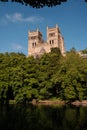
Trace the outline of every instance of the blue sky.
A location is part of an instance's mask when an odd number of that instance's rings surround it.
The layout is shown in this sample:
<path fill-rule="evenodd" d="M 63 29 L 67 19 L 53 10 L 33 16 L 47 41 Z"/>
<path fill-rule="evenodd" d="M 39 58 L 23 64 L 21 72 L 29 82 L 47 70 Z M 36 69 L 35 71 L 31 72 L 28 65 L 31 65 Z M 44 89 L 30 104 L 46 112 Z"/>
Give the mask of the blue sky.
<path fill-rule="evenodd" d="M 67 0 L 69 1 L 61 4 L 61 5 L 50 8 L 46 7 L 39 9 L 35 9 L 29 6 L 26 6 L 19 3 L 14 3 L 8 2 L 6 3 L 0 2 L 0 53 L 11 52 L 21 52 L 25 54 L 26 56 L 28 53 L 28 30 L 36 30 L 38 27 L 40 31 L 41 31 L 43 35 L 43 39 L 46 40 L 46 27 L 55 27 L 57 23 L 59 27 L 64 38 L 65 46 L 66 50 L 68 51 L 73 47 L 75 47 L 77 51 L 87 48 L 87 3 L 84 2 L 84 0 Z"/>

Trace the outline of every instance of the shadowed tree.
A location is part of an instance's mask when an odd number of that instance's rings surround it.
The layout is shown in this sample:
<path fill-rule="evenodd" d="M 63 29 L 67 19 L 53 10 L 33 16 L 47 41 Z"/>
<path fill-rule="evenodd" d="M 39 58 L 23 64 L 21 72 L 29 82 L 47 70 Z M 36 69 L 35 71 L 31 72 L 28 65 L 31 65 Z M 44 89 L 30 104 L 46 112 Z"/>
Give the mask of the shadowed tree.
<path fill-rule="evenodd" d="M 25 5 L 29 5 L 33 7 L 34 8 L 41 8 L 45 6 L 51 7 L 54 6 L 59 5 L 63 2 L 67 2 L 69 0 L 0 0 L 2 2 L 9 2 L 9 1 L 13 2 L 17 2 Z M 83 0 L 86 2 L 87 2 L 87 0 Z"/>
<path fill-rule="evenodd" d="M 67 2 L 69 0 L 0 0 L 2 2 L 9 2 L 9 1 L 13 2 L 17 2 L 25 5 L 29 5 L 33 7 L 34 8 L 41 8 L 45 6 L 52 7 L 58 5 L 59 5 L 63 2 Z M 86 2 L 87 2 L 87 0 L 83 0 Z"/>
<path fill-rule="evenodd" d="M 17 2 L 25 5 L 29 5 L 33 7 L 34 8 L 40 8 L 46 6 L 51 7 L 56 5 L 60 5 L 62 2 L 66 2 L 68 0 L 0 0 L 2 2 L 9 2 L 9 1 L 13 2 Z"/>

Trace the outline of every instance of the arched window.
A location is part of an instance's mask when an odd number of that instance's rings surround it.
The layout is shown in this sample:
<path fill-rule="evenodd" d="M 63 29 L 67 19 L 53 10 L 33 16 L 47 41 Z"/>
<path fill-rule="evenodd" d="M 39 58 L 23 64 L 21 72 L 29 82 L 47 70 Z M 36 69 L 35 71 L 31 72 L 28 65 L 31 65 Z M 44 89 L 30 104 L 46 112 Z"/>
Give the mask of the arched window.
<path fill-rule="evenodd" d="M 36 42 L 33 42 L 32 45 L 32 47 L 36 47 Z"/>
<path fill-rule="evenodd" d="M 51 46 L 52 45 L 54 44 L 54 40 L 50 40 L 49 42 Z"/>

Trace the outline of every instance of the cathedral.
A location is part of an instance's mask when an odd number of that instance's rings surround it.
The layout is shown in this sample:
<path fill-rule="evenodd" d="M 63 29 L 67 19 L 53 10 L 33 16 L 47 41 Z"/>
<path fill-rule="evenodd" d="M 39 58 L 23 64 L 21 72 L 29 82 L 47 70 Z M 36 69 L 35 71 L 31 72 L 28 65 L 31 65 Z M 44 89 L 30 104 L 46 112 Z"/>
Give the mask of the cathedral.
<path fill-rule="evenodd" d="M 47 26 L 47 38 L 46 42 L 44 41 L 42 37 L 42 33 L 37 29 L 36 31 L 28 31 L 28 56 L 34 56 L 35 58 L 45 53 L 49 53 L 51 51 L 51 47 L 52 48 L 58 47 L 60 50 L 62 55 L 64 56 L 65 54 L 64 39 L 62 35 L 58 26 L 56 24 L 56 27 L 52 28 L 48 28 Z"/>

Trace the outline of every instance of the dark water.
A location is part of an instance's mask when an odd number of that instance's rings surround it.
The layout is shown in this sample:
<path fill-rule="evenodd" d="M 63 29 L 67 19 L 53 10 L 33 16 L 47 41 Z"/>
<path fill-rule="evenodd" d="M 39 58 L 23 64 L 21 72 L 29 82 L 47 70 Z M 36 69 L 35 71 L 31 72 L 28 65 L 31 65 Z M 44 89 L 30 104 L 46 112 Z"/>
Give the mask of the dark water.
<path fill-rule="evenodd" d="M 8 105 L 10 106 L 5 106 L 1 107 L 0 105 L 0 130 L 87 130 L 87 107 L 83 107 L 65 106 L 60 106 L 62 107 L 56 106 L 34 106 L 30 105 L 26 106 L 18 105 Z"/>

